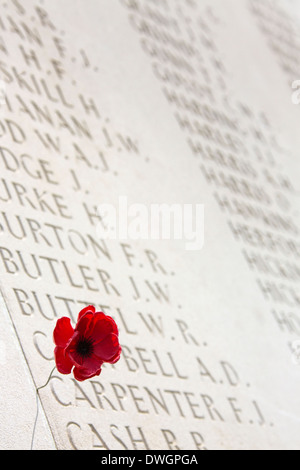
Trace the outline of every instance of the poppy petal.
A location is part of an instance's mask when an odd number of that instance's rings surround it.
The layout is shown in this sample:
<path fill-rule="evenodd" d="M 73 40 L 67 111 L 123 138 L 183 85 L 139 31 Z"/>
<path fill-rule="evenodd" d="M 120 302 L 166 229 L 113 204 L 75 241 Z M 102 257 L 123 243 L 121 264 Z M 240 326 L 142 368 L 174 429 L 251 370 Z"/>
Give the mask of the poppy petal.
<path fill-rule="evenodd" d="M 92 338 L 94 343 L 97 343 L 105 339 L 109 334 L 113 334 L 118 335 L 118 329 L 116 324 L 114 320 L 110 317 L 102 313 L 96 313 L 90 326 L 90 334 Z"/>
<path fill-rule="evenodd" d="M 65 348 L 74 333 L 74 330 L 71 324 L 70 318 L 66 317 L 62 317 L 62 318 L 58 320 L 55 328 L 53 333 L 53 337 L 55 345 L 62 348 Z"/>
<path fill-rule="evenodd" d="M 82 316 L 89 312 L 95 313 L 96 310 L 94 306 L 89 306 L 85 308 L 79 312 L 78 319 L 77 321 L 79 321 Z"/>
<path fill-rule="evenodd" d="M 104 361 L 103 361 L 98 357 L 94 354 L 92 354 L 92 355 L 83 359 L 83 363 L 82 368 L 86 370 L 89 373 L 94 373 L 100 369 Z"/>
<path fill-rule="evenodd" d="M 120 348 L 119 341 L 117 335 L 113 334 L 108 334 L 103 340 L 99 342 L 94 344 L 94 354 L 100 359 L 105 362 L 110 362 L 111 360 L 115 360 L 116 356 L 118 356 L 120 352 L 119 350 Z"/>
<path fill-rule="evenodd" d="M 73 366 L 74 365 L 70 359 L 65 353 L 65 350 L 59 347 L 56 347 L 54 351 L 55 360 L 57 369 L 61 374 L 70 374 Z"/>
<path fill-rule="evenodd" d="M 84 314 L 77 323 L 75 330 L 79 332 L 81 336 L 88 337 L 90 336 L 89 330 L 90 331 L 89 325 L 93 318 L 94 314 L 92 312 L 88 312 Z"/>
<path fill-rule="evenodd" d="M 114 364 L 119 361 L 122 351 L 122 349 L 120 345 L 119 348 L 115 356 L 115 357 L 112 358 L 109 362 L 110 364 Z"/>
<path fill-rule="evenodd" d="M 74 334 L 71 341 L 66 349 L 66 353 L 68 354 L 70 358 L 76 366 L 81 367 L 83 364 L 83 360 L 84 360 L 83 356 L 78 353 L 77 350 L 77 345 L 80 337 L 80 333 L 79 332 L 75 330 Z"/>
<path fill-rule="evenodd" d="M 101 371 L 101 366 L 96 372 L 92 373 L 91 373 L 82 368 L 79 368 L 75 367 L 73 371 L 74 376 L 76 380 L 80 381 L 84 381 L 93 377 L 98 376 L 100 375 Z"/>

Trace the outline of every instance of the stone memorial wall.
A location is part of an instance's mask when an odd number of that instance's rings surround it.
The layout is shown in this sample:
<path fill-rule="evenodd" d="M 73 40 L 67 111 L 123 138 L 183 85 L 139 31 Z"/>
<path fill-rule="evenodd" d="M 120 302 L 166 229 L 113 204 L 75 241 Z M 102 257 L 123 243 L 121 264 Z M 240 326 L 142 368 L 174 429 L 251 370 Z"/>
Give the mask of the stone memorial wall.
<path fill-rule="evenodd" d="M 300 23 L 293 11 L 272 0 L 25 0 L 1 0 L 0 29 L 0 297 L 0 414 L 0 449 L 127 450 L 299 449 L 300 386 L 300 218 L 299 213 Z M 75 326 L 79 311 L 90 304 L 116 320 L 123 354 L 115 365 L 104 364 L 101 375 L 83 382 L 55 371 L 36 401 L 36 388 L 45 384 L 54 365 L 53 331 L 59 317 L 69 317 Z"/>

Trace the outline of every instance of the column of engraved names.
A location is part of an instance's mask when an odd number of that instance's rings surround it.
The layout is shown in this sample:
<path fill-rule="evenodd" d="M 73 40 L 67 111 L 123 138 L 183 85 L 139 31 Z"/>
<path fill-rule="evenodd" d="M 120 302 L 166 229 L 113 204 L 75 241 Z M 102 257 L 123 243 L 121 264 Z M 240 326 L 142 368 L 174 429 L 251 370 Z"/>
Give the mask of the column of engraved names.
<path fill-rule="evenodd" d="M 242 180 L 243 188 L 235 181 L 229 178 L 224 180 L 223 172 L 218 178 L 213 172 L 213 179 L 207 179 L 218 188 L 224 186 L 232 192 L 246 197 L 249 202 L 230 198 L 216 193 L 216 198 L 222 210 L 230 216 L 229 226 L 236 239 L 244 245 L 243 254 L 251 270 L 258 276 L 257 283 L 265 298 L 273 305 L 272 314 L 281 331 L 285 332 L 291 340 L 299 335 L 299 297 L 297 293 L 297 285 L 299 281 L 299 270 L 296 262 L 299 257 L 299 233 L 297 225 L 296 210 L 299 194 L 290 178 L 286 173 L 284 165 L 291 157 L 289 150 L 282 147 L 277 136 L 268 119 L 264 113 L 259 113 L 248 104 L 237 102 L 237 118 L 241 125 L 240 136 L 244 143 L 244 149 L 243 154 L 247 154 L 249 148 L 250 167 L 245 175 L 251 181 L 259 181 L 259 185 L 250 187 L 248 183 Z"/>
<path fill-rule="evenodd" d="M 1 270 L 5 280 L 1 286 L 9 305 L 13 321 L 37 385 L 47 377 L 40 377 L 41 367 L 48 374 L 47 364 L 53 359 L 52 331 L 57 318 L 66 315 L 76 322 L 76 311 L 90 303 L 118 320 L 123 339 L 135 337 L 137 353 L 142 359 L 128 359 L 133 350 L 124 344 L 124 363 L 132 374 L 147 366 L 146 354 L 152 354 L 156 367 L 155 375 L 161 374 L 171 378 L 180 373 L 176 368 L 177 358 L 170 352 L 165 353 L 170 372 L 165 372 L 159 358 L 160 344 L 152 353 L 138 346 L 141 337 L 153 331 L 157 320 L 149 312 L 152 303 L 167 304 L 171 302 L 167 278 L 175 274 L 164 267 L 156 253 L 150 249 L 137 252 L 134 247 L 124 243 L 107 243 L 97 237 L 97 225 L 103 221 L 97 210 L 98 178 L 109 178 L 114 182 L 126 164 L 126 156 L 132 154 L 143 159 L 145 164 L 149 163 L 148 157 L 140 157 L 138 141 L 115 130 L 110 118 L 101 115 L 95 99 L 78 90 L 79 84 L 68 73 L 72 63 L 83 58 L 83 71 L 88 61 L 86 52 L 77 59 L 68 54 L 64 40 L 65 32 L 58 32 L 45 9 L 35 5 L 25 8 L 17 2 L 12 2 L 1 17 L 2 45 L 1 75 L 7 89 L 1 124 L 1 222 Z M 75 385 L 74 403 L 66 403 L 58 389 L 72 380 L 55 376 L 51 385 L 52 403 L 74 410 L 74 421 L 65 423 L 65 432 L 72 447 L 78 447 L 73 431 L 80 429 L 85 435 L 99 436 L 95 447 L 114 448 L 116 444 L 124 448 L 150 447 L 144 430 L 129 423 L 120 430 L 113 424 L 104 432 L 109 438 L 98 435 L 96 418 L 89 425 L 81 422 L 79 404 L 85 402 L 94 413 L 95 405 L 83 386 Z M 132 302 L 143 299 L 144 307 L 135 312 L 130 306 L 130 320 L 134 326 L 129 325 L 126 305 Z M 125 393 L 125 384 L 115 382 L 112 392 L 121 404 L 120 392 Z M 139 402 L 133 385 L 126 393 L 133 406 L 138 409 Z M 93 381 L 93 390 L 98 404 L 103 391 L 100 382 Z M 203 437 L 195 431 L 190 437 L 197 447 L 203 445 Z M 96 127 L 102 131 L 96 140 L 92 130 Z M 173 320 L 181 337 L 183 325 Z M 123 267 L 122 276 L 118 277 L 120 262 Z M 116 406 L 112 404 L 110 411 L 117 412 Z M 105 403 L 113 403 L 107 397 Z M 96 74 L 97 66 L 91 71 Z"/>
<path fill-rule="evenodd" d="M 197 15 L 196 9 L 190 13 L 190 4 L 183 8 L 184 3 L 165 3 L 151 2 L 151 8 L 143 2 L 122 2 L 129 10 L 129 21 L 133 28 L 140 35 L 142 48 L 151 59 L 155 76 L 162 82 L 162 89 L 168 101 L 194 155 L 201 160 L 200 169 L 206 180 L 214 189 L 215 198 L 222 212 L 229 216 L 228 224 L 236 240 L 241 242 L 243 255 L 250 269 L 254 272 L 261 293 L 272 304 L 271 313 L 281 331 L 286 332 L 289 340 L 299 335 L 299 297 L 297 293 L 299 270 L 295 261 L 299 256 L 299 240 L 297 223 L 293 218 L 298 196 L 292 182 L 283 170 L 284 150 L 279 145 L 274 131 L 266 115 L 253 109 L 246 103 L 229 101 L 226 83 L 226 69 L 216 45 L 214 31 L 219 25 L 217 14 L 209 8 Z"/>
<path fill-rule="evenodd" d="M 300 71 L 300 57 L 299 53 L 300 35 L 300 28 L 297 20 L 296 20 L 275 3 L 270 1 L 265 1 L 249 0 L 249 9 L 256 19 L 260 29 L 267 39 L 270 48 L 275 55 L 281 68 L 288 78 L 289 88 L 294 81 L 298 79 Z"/>
<path fill-rule="evenodd" d="M 227 96 L 220 96 L 227 106 L 220 109 L 215 105 L 216 97 L 214 86 L 226 90 L 224 75 L 225 68 L 212 38 L 209 34 L 211 27 L 205 20 L 205 15 L 201 15 L 200 21 L 201 31 L 201 41 L 206 49 L 199 51 L 196 45 L 196 35 L 192 19 L 188 11 L 184 13 L 183 3 L 153 2 L 149 5 L 144 2 L 132 1 L 122 1 L 129 10 L 129 20 L 134 30 L 139 33 L 143 50 L 150 56 L 153 64 L 153 71 L 157 78 L 163 82 L 163 93 L 174 108 L 175 116 L 181 128 L 187 132 L 189 144 L 197 156 L 201 155 L 203 162 L 201 169 L 208 180 L 218 179 L 214 175 L 215 169 L 230 170 L 235 176 L 229 174 L 226 181 L 225 173 L 223 174 L 224 186 L 236 194 L 252 197 L 253 193 L 258 200 L 259 187 L 243 181 L 242 177 L 251 177 L 255 179 L 256 173 L 253 167 L 246 158 L 241 158 L 237 153 L 246 150 L 243 140 L 240 136 L 237 116 L 228 112 Z M 218 22 L 217 16 L 209 8 L 206 15 L 214 23 Z M 207 141 L 204 150 L 202 137 Z M 209 54 L 204 53 L 208 48 Z"/>

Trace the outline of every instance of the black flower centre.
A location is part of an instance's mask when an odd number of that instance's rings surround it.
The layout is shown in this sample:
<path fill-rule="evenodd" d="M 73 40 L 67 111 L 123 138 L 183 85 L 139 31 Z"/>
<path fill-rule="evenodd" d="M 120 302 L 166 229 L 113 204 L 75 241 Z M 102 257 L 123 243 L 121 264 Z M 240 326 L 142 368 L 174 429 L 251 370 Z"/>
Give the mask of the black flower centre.
<path fill-rule="evenodd" d="M 80 356 L 85 358 L 90 356 L 92 354 L 93 350 L 93 344 L 91 340 L 87 338 L 81 338 L 78 342 L 76 346 L 76 351 Z"/>

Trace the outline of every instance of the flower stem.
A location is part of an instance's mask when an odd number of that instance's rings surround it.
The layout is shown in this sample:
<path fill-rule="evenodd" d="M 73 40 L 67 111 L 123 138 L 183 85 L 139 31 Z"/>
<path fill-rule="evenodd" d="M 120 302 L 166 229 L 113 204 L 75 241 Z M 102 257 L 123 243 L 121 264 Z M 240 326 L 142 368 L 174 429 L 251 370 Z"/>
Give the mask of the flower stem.
<path fill-rule="evenodd" d="M 50 381 L 51 378 L 54 371 L 55 371 L 56 367 L 55 365 L 51 372 L 46 383 L 44 383 L 46 384 L 36 389 L 37 393 L 40 392 L 38 391 L 46 387 Z"/>
<path fill-rule="evenodd" d="M 56 366 L 55 365 L 51 372 L 46 383 L 42 386 L 37 388 L 36 391 L 36 399 L 37 409 L 32 436 L 31 445 L 31 450 L 33 450 L 34 439 L 37 422 L 38 418 L 39 408 L 39 391 L 47 386 L 51 379 L 52 375 L 56 368 Z"/>

